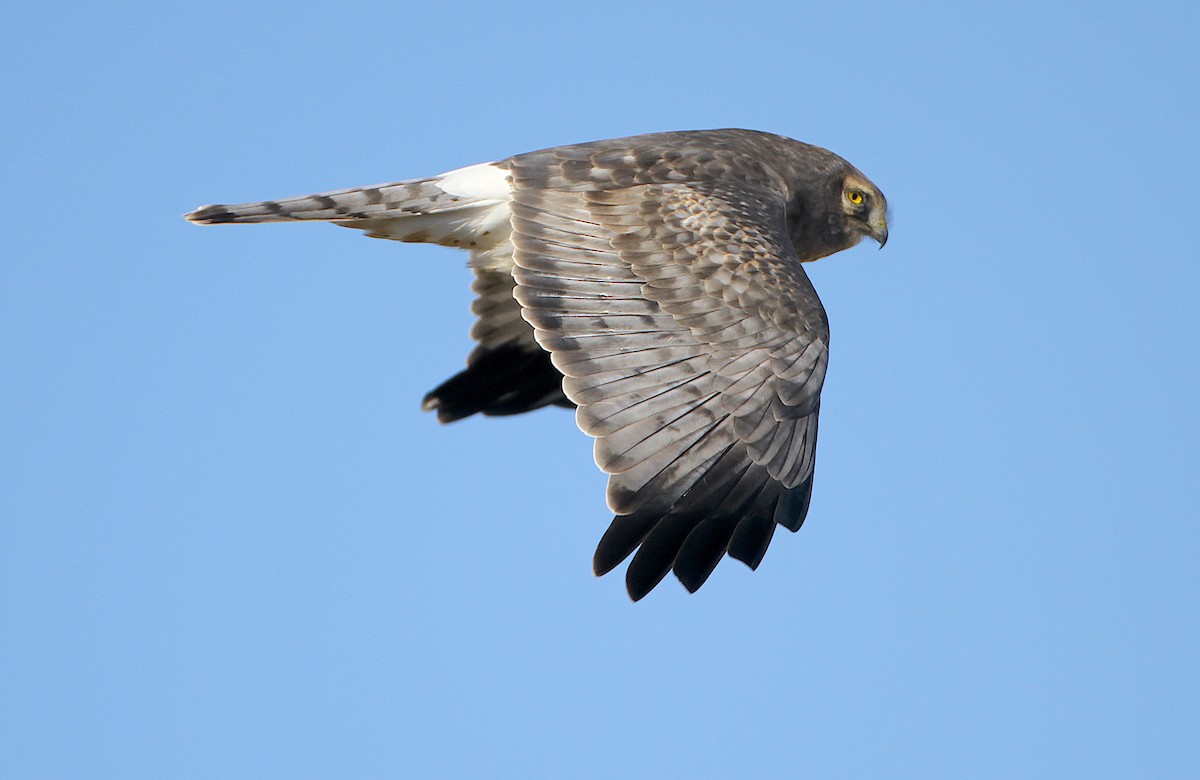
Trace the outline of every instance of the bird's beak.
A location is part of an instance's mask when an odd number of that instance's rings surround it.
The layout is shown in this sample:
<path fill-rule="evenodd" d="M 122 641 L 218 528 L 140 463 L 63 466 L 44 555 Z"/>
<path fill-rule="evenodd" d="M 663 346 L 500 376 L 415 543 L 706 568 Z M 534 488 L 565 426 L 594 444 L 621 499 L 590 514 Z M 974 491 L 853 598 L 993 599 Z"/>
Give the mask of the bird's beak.
<path fill-rule="evenodd" d="M 879 247 L 881 250 L 888 240 L 888 228 L 885 214 L 873 214 L 868 222 L 869 231 L 868 235 L 879 243 Z"/>

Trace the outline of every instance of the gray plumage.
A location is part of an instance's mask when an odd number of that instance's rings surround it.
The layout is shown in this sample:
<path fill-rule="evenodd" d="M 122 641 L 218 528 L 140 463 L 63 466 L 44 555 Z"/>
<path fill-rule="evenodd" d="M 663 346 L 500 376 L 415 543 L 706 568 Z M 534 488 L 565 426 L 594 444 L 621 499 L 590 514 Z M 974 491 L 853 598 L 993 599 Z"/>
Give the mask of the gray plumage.
<path fill-rule="evenodd" d="M 422 179 L 235 206 L 205 206 L 186 217 L 201 224 L 316 219 L 365 230 L 372 236 L 467 248 L 476 277 L 473 337 L 479 342 L 463 372 L 430 393 L 423 405 L 447 422 L 475 413 L 514 414 L 547 405 L 576 406 L 578 427 L 595 438 L 595 462 L 610 475 L 607 502 L 616 516 L 595 553 L 594 570 L 603 575 L 633 553 L 625 580 L 631 597 L 639 600 L 671 570 L 694 592 L 726 553 L 756 569 L 778 524 L 795 532 L 804 520 L 812 490 L 820 393 L 827 365 L 829 336 L 825 312 L 801 265 L 854 245 L 865 235 L 885 243 L 887 203 L 880 191 L 850 164 L 826 149 L 746 129 L 653 134 L 553 148 Z"/>

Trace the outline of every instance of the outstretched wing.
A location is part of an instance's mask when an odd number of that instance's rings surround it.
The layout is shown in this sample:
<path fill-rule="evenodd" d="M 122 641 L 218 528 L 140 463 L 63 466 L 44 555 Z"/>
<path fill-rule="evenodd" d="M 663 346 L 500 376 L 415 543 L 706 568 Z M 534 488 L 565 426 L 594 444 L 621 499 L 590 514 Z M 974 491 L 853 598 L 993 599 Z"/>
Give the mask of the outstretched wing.
<path fill-rule="evenodd" d="M 524 172 L 514 158 L 512 215 L 516 294 L 539 342 L 565 377 L 563 390 L 576 405 L 579 427 L 596 438 L 595 460 L 610 476 L 607 497 L 615 518 L 596 551 L 594 566 L 598 575 L 611 570 L 636 549 L 625 579 L 635 601 L 645 595 L 672 569 L 690 591 L 699 588 L 725 553 L 757 568 L 777 524 L 796 531 L 807 512 L 813 477 L 819 397 L 827 362 L 828 327 L 824 311 L 787 236 L 784 194 L 745 182 L 651 183 L 606 190 L 558 188 L 539 171 Z"/>

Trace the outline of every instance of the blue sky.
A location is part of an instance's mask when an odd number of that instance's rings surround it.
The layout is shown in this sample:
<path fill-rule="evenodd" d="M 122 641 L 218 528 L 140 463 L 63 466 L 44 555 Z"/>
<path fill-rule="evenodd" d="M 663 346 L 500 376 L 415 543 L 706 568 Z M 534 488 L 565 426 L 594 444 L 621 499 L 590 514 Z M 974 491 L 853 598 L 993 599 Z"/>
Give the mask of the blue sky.
<path fill-rule="evenodd" d="M 1105 8 L 1094 4 L 481 4 L 211 4 L 15 6 L 1 55 L 6 249 L 0 264 L 0 772 L 4 777 L 1194 777 L 1197 771 L 1198 427 L 1197 74 L 1194 3 Z M 323 225 L 196 228 L 178 216 L 203 203 L 262 199 L 424 175 L 546 146 L 649 131 L 728 126 L 764 129 L 830 147 L 869 174 L 893 204 L 891 240 L 882 253 L 864 245 L 809 268 L 832 324 L 813 509 L 799 534 L 779 534 L 758 573 L 727 560 L 696 596 L 669 581 L 636 606 L 625 597 L 620 574 L 593 579 L 590 554 L 609 520 L 588 440 L 560 410 L 441 426 L 418 409 L 422 394 L 459 369 L 470 346 L 466 259 L 451 250 L 370 240 Z"/>

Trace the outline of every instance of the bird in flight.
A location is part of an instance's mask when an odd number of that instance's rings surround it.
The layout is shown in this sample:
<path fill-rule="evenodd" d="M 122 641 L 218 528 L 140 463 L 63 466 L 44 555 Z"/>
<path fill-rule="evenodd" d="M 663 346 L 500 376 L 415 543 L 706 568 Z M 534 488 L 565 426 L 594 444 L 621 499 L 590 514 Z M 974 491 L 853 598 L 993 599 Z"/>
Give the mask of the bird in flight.
<path fill-rule="evenodd" d="M 725 553 L 757 569 L 778 525 L 796 532 L 806 517 L 812 491 L 820 394 L 828 362 L 828 319 L 802 265 L 853 246 L 865 236 L 887 242 L 887 200 L 857 168 L 826 149 L 771 134 L 737 128 L 649 134 L 545 149 L 418 179 L 247 204 L 203 206 L 185 217 L 199 225 L 316 220 L 366 231 L 367 236 L 466 249 L 474 275 L 475 346 L 464 370 L 427 394 L 422 405 L 445 423 L 473 415 L 512 415 L 551 405 L 575 408 L 578 427 L 595 439 L 594 460 L 608 475 L 607 504 L 615 516 L 594 555 L 594 572 L 602 576 L 633 554 L 625 575 L 628 594 L 639 601 L 672 570 L 689 592 L 701 587 Z"/>

